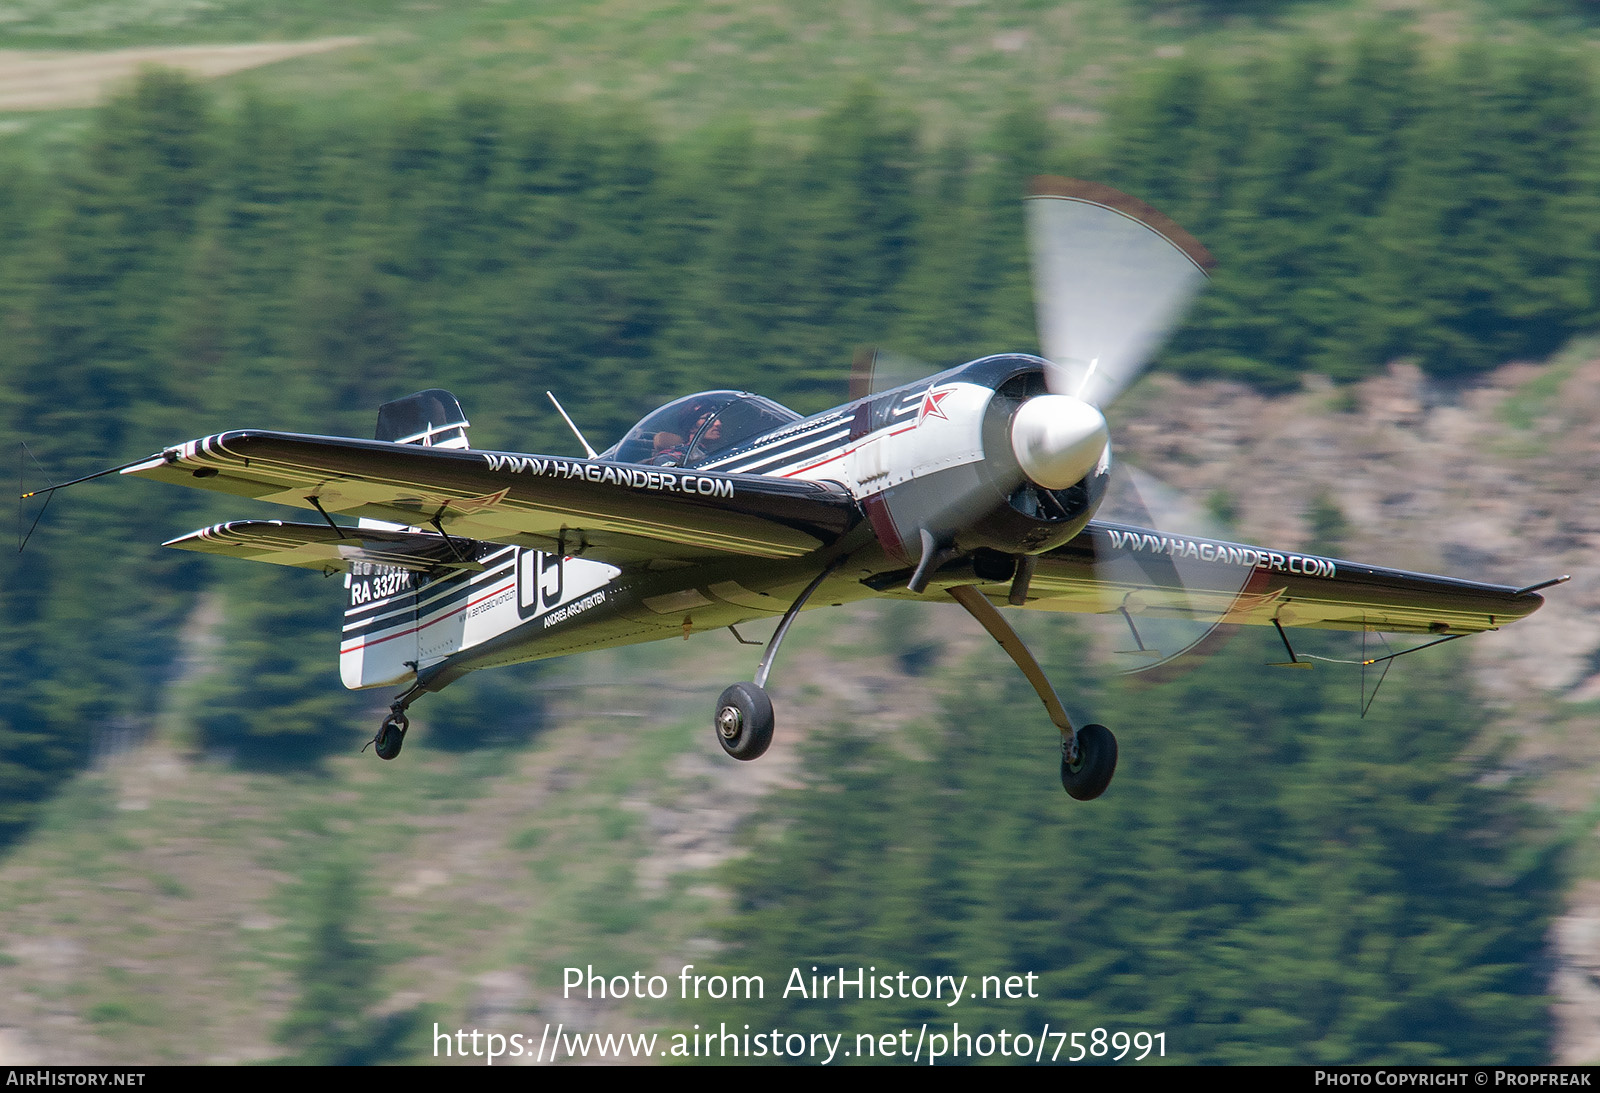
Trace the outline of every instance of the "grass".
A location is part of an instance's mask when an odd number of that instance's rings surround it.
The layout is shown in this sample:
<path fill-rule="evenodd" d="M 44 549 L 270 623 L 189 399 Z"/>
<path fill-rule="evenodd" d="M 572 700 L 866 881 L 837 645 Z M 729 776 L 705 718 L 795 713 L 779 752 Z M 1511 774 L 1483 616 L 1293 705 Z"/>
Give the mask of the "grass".
<path fill-rule="evenodd" d="M 6 991 L 0 997 L 0 1027 L 50 1030 L 49 1062 L 137 1064 L 264 1060 L 282 1053 L 270 1037 L 294 997 L 293 977 L 304 941 L 306 881 L 333 860 L 357 862 L 368 898 L 357 932 L 380 947 L 383 995 L 399 1009 L 427 1003 L 452 1027 L 498 1022 L 509 1032 L 556 1006 L 563 968 L 591 964 L 615 974 L 686 961 L 714 911 L 711 867 L 662 844 L 659 831 L 756 798 L 737 782 L 751 773 L 715 754 L 704 714 L 721 674 L 746 674 L 750 651 L 707 634 L 694 643 L 670 642 L 565 661 L 539 678 L 552 684 L 552 726 L 526 744 L 450 753 L 429 747 L 425 715 L 400 761 L 378 765 L 370 755 L 336 758 L 317 776 L 250 772 L 179 754 L 160 742 L 74 780 L 52 803 L 44 822 L 0 864 Z M 489 1018 L 479 1013 L 480 978 L 510 975 L 524 989 L 513 1011 Z M 646 1005 L 584 1012 L 586 1028 L 639 1027 L 667 1019 Z M 730 819 L 685 841 L 713 845 Z"/>
<path fill-rule="evenodd" d="M 673 130 L 692 129 L 736 114 L 782 130 L 796 130 L 840 99 L 843 88 L 862 80 L 882 88 L 898 107 L 916 114 L 934 135 L 982 132 L 1019 103 L 1035 102 L 1063 129 L 1089 126 L 1128 74 L 1187 52 L 1248 60 L 1280 54 L 1287 39 L 1308 34 L 1335 41 L 1376 20 L 1409 19 L 1430 40 L 1449 44 L 1469 37 L 1527 35 L 1535 25 L 1576 40 L 1597 36 L 1582 15 L 1537 17 L 1484 0 L 1426 0 L 1281 3 L 1262 18 L 1207 17 L 1202 6 L 1174 0 L 1025 0 L 1001 6 L 962 0 L 815 0 L 799 4 L 754 4 L 731 0 L 510 0 L 464 4 L 360 0 L 334 5 L 288 0 L 15 0 L 0 15 L 0 49 L 82 49 L 364 36 L 367 44 L 281 63 L 221 81 L 228 87 L 250 86 L 336 113 L 353 104 L 389 104 L 415 95 L 475 91 L 635 103 Z M 14 115 L 29 128 L 53 128 L 43 115 Z"/>

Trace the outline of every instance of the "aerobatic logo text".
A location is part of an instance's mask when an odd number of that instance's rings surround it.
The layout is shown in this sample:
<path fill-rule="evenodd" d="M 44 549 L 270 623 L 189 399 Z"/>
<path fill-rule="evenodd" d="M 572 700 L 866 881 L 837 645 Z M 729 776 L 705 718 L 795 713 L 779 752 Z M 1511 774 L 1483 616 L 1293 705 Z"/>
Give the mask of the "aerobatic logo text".
<path fill-rule="evenodd" d="M 579 479 L 598 484 L 614 485 L 707 497 L 734 497 L 733 481 L 698 475 L 647 470 L 635 467 L 605 463 L 556 459 L 544 457 L 482 453 L 491 470 L 568 479 Z"/>
<path fill-rule="evenodd" d="M 1114 548 L 1140 553 L 1166 554 L 1176 558 L 1194 558 L 1203 561 L 1246 566 L 1272 571 L 1330 578 L 1336 576 L 1336 564 L 1328 559 L 1152 533 L 1120 531 L 1107 528 L 1106 534 Z"/>

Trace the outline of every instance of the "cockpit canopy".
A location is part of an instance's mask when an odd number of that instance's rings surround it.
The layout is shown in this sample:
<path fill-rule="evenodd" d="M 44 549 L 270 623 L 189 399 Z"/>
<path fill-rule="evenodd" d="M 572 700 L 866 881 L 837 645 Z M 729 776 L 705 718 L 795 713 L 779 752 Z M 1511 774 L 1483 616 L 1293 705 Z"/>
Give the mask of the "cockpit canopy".
<path fill-rule="evenodd" d="M 701 392 L 675 400 L 646 416 L 616 445 L 597 457 L 604 460 L 665 466 L 695 467 L 748 441 L 800 418 L 799 414 L 761 396 L 733 390 Z"/>

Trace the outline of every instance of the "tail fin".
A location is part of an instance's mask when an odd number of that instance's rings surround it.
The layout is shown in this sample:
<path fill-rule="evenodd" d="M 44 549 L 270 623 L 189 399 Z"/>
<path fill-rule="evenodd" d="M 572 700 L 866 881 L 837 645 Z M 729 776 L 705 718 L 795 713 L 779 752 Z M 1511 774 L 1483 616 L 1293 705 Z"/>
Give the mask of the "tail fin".
<path fill-rule="evenodd" d="M 419 659 L 420 594 L 429 577 L 402 567 L 353 560 L 349 570 L 340 665 L 345 686 L 355 688 L 398 683 L 413 676 Z M 397 443 L 461 449 L 467 448 L 467 420 L 457 398 L 443 389 L 429 389 L 380 405 L 374 439 Z M 359 528 L 402 534 L 418 532 L 400 525 L 361 518 Z"/>
<path fill-rule="evenodd" d="M 428 389 L 382 405 L 379 409 L 375 439 L 397 443 L 463 449 L 469 447 L 466 432 L 469 425 L 458 399 L 443 389 Z"/>

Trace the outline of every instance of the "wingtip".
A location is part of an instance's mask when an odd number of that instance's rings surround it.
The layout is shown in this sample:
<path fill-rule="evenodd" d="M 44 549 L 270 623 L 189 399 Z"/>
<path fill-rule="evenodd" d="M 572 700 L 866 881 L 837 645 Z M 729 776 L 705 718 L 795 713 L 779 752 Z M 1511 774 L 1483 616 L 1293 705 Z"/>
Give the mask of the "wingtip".
<path fill-rule="evenodd" d="M 1571 580 L 1572 575 L 1568 574 L 1530 585 L 1516 590 L 1515 595 L 1525 595 L 1537 592 L 1543 589 L 1565 583 Z"/>

